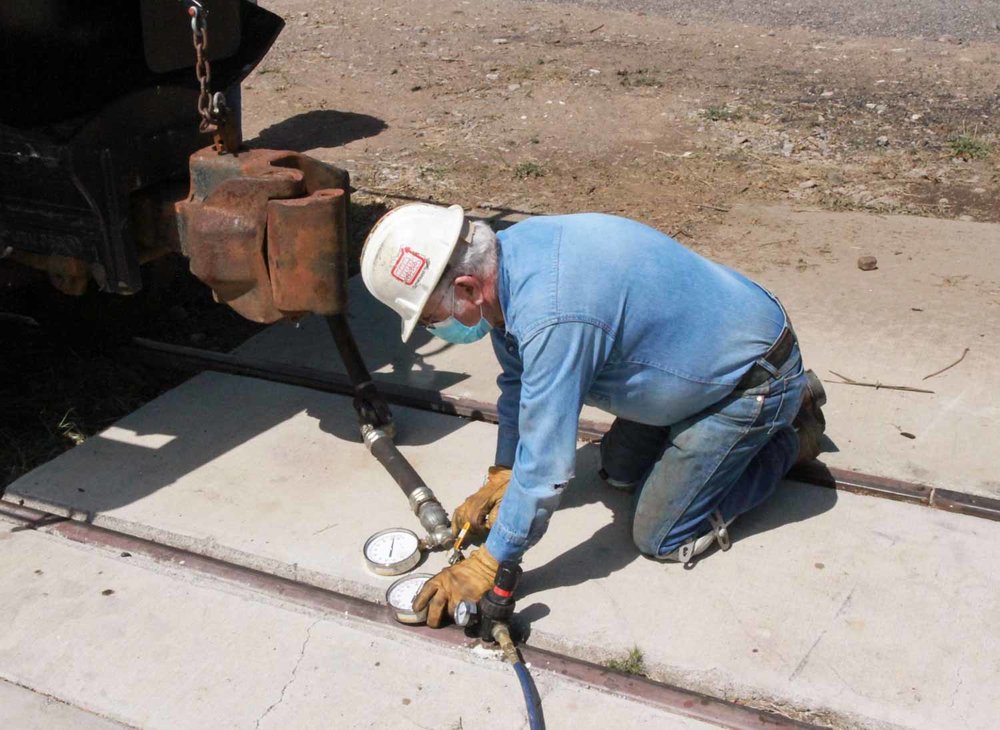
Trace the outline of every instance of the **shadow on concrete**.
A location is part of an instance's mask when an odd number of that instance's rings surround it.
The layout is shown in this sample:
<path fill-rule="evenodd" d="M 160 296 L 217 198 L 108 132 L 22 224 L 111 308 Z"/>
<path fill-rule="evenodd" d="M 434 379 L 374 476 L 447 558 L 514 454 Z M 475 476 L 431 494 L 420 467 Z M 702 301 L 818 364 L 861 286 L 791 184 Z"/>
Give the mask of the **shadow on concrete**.
<path fill-rule="evenodd" d="M 579 585 L 588 580 L 608 577 L 641 556 L 632 540 L 633 497 L 607 486 L 596 475 L 599 465 L 598 447 L 587 445 L 577 451 L 577 475 L 567 488 L 567 492 L 560 506 L 560 512 L 591 503 L 602 502 L 612 513 L 612 521 L 549 562 L 525 573 L 521 581 L 521 593 L 525 596 L 549 589 Z M 809 519 L 833 508 L 837 500 L 837 490 L 786 481 L 781 482 L 770 499 L 734 522 L 730 530 L 734 550 L 743 539 L 789 524 Z M 713 547 L 699 558 L 710 559 L 719 551 Z M 678 564 L 664 563 L 664 569 L 684 569 Z M 552 520 L 560 519 L 557 513 Z"/>
<path fill-rule="evenodd" d="M 189 473 L 238 448 L 244 447 L 247 459 L 265 461 L 273 457 L 269 450 L 246 449 L 245 444 L 304 412 L 316 419 L 327 440 L 331 437 L 354 444 L 359 451 L 364 451 L 355 413 L 348 398 L 285 385 L 213 373 L 204 373 L 118 422 L 118 427 L 134 434 L 128 443 L 109 434 L 93 436 L 75 451 L 28 474 L 9 487 L 8 491 L 66 509 L 76 518 L 91 522 L 96 514 L 127 506 L 171 485 Z M 395 409 L 401 445 L 429 444 L 468 424 L 464 419 Z M 281 471 L 268 475 L 280 493 Z M 240 481 L 233 481 L 232 498 L 238 501 L 241 489 Z M 143 446 L 132 441 L 146 438 L 158 445 Z"/>
<path fill-rule="evenodd" d="M 262 130 L 256 138 L 247 142 L 249 147 L 281 149 L 303 152 L 313 149 L 337 147 L 356 140 L 375 136 L 387 128 L 387 124 L 382 120 L 368 115 L 330 110 L 313 110 L 283 120 Z"/>
<path fill-rule="evenodd" d="M 436 369 L 428 359 L 456 346 L 437 339 L 419 326 L 405 344 L 400 339 L 400 318 L 394 311 L 378 302 L 364 289 L 358 279 L 351 282 L 349 323 L 365 362 L 371 372 L 387 366 L 391 374 L 382 373 L 375 377 L 396 382 L 405 379 L 411 385 L 433 391 L 441 392 L 467 379 L 467 374 Z M 395 406 L 393 413 L 397 423 L 397 446 L 414 446 L 430 444 L 463 425 L 465 420 L 457 418 L 435 418 L 421 417 Z M 301 324 L 311 352 L 302 354 L 300 361 L 308 356 L 324 358 L 326 362 L 312 361 L 314 367 L 335 365 L 338 370 L 344 372 L 340 357 L 321 317 L 311 317 Z M 356 420 L 346 424 L 339 416 L 311 406 L 307 413 L 317 418 L 323 431 L 344 440 L 356 440 L 358 429 Z M 430 344 L 431 350 L 417 352 Z M 291 333 L 291 325 L 282 325 L 288 328 L 286 335 Z"/>
<path fill-rule="evenodd" d="M 511 621 L 511 627 L 515 640 L 519 642 L 525 642 L 530 639 L 531 629 L 533 623 L 547 617 L 551 612 L 550 608 L 546 603 L 535 602 L 523 608 L 519 608 Z"/>
<path fill-rule="evenodd" d="M 405 344 L 400 340 L 401 320 L 395 312 L 371 297 L 358 276 L 349 282 L 349 302 L 348 321 L 364 361 L 371 372 L 387 368 L 390 373 L 380 373 L 376 379 L 405 380 L 409 386 L 442 391 L 469 378 L 469 374 L 438 369 L 427 359 L 455 347 L 436 338 L 419 326 Z M 276 360 L 314 368 L 346 372 L 323 317 L 311 315 L 297 323 L 279 322 L 240 348 L 240 354 L 269 360 Z M 432 348 L 422 353 L 417 351 L 428 346 Z"/>
<path fill-rule="evenodd" d="M 832 509 L 838 500 L 838 493 L 836 489 L 805 484 L 784 479 L 777 487 L 771 498 L 762 505 L 740 517 L 731 528 L 734 546 L 741 540 L 785 525 L 807 520 Z"/>
<path fill-rule="evenodd" d="M 468 424 L 467 420 L 457 417 L 430 414 L 396 407 L 392 409 L 396 429 L 395 444 L 401 447 L 430 445 Z M 341 403 L 332 404 L 326 400 L 317 400 L 305 409 L 309 416 L 316 418 L 321 431 L 342 441 L 355 441 L 361 443 L 358 423 L 353 408 Z M 346 412 L 349 418 L 344 417 Z"/>
<path fill-rule="evenodd" d="M 69 510 L 77 517 L 90 522 L 97 513 L 113 510 L 140 500 L 176 482 L 185 475 L 238 448 L 303 412 L 316 420 L 323 437 L 353 443 L 364 452 L 356 416 L 350 398 L 248 378 L 206 372 L 154 400 L 118 422 L 118 426 L 134 433 L 139 441 L 146 437 L 161 444 L 146 446 L 100 435 L 91 437 L 78 451 L 28 474 L 16 482 L 15 492 Z M 369 297 L 366 302 L 355 286 L 359 301 L 351 303 L 351 323 L 368 369 L 374 371 L 388 364 L 393 372 L 412 372 L 439 390 L 468 378 L 467 374 L 436 371 L 415 349 L 428 344 L 433 336 L 419 329 L 405 345 L 399 339 L 399 316 Z M 319 368 L 340 361 L 325 320 L 314 316 L 302 325 L 306 333 L 289 324 L 277 325 L 258 337 L 271 338 L 256 348 L 252 339 L 240 352 L 275 361 L 274 353 L 283 353 L 288 360 Z M 397 443 L 405 447 L 431 444 L 469 423 L 463 419 L 396 408 L 392 409 L 397 422 Z M 247 449 L 248 459 L 267 459 L 269 454 Z M 239 484 L 233 484 L 234 499 L 238 499 Z M 88 473 L 78 472 L 82 464 Z"/>
<path fill-rule="evenodd" d="M 604 578 L 622 569 L 640 556 L 631 539 L 632 507 L 632 496 L 609 487 L 596 475 L 599 468 L 599 454 L 597 446 L 587 445 L 577 450 L 576 477 L 568 484 L 559 509 L 552 521 L 560 519 L 560 513 L 588 504 L 602 503 L 612 512 L 612 521 L 547 563 L 524 573 L 520 584 L 523 597 L 552 588 L 574 586 L 595 578 Z"/>

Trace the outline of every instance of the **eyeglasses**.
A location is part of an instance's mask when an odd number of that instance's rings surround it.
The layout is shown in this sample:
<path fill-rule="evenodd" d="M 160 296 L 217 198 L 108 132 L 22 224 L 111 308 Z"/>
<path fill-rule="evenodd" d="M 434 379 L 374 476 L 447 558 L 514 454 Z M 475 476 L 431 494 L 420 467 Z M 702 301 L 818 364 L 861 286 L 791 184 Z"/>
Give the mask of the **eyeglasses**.
<path fill-rule="evenodd" d="M 416 323 L 423 327 L 430 327 L 444 320 L 433 321 L 433 319 L 427 316 L 421 316 Z M 446 294 L 442 294 L 438 302 L 432 307 L 432 311 L 436 311 L 445 295 Z M 449 287 L 452 293 L 452 296 L 454 300 L 454 287 Z M 425 310 L 428 308 L 425 304 Z M 452 309 L 454 309 L 453 305 Z"/>

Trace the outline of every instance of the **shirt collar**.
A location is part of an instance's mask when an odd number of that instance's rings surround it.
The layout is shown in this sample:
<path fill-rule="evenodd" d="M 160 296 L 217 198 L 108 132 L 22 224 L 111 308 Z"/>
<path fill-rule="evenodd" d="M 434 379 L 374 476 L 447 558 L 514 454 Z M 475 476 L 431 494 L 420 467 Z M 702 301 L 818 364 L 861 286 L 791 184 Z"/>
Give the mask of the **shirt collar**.
<path fill-rule="evenodd" d="M 503 246 L 504 231 L 499 231 L 497 235 L 497 276 L 496 280 L 497 296 L 506 328 L 509 323 L 508 317 L 510 293 L 508 273 L 504 265 Z"/>

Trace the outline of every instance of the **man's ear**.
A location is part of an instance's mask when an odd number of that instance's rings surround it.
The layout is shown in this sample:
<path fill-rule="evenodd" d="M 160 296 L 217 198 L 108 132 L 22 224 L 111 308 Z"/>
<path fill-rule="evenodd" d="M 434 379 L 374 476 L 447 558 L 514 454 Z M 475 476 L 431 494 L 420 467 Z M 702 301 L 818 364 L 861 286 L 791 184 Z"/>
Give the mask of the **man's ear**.
<path fill-rule="evenodd" d="M 454 284 L 456 292 L 459 296 L 477 306 L 481 305 L 483 301 L 483 288 L 482 283 L 477 277 L 468 275 L 456 277 Z"/>

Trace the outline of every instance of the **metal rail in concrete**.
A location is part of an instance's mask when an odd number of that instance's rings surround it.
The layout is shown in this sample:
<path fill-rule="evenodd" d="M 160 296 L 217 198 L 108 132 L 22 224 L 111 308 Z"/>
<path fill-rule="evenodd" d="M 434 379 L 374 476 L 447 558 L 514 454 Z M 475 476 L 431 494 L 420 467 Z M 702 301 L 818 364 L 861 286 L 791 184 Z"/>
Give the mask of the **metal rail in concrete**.
<path fill-rule="evenodd" d="M 45 512 L 4 503 L 0 507 L 0 518 L 16 523 L 15 530 L 41 530 L 68 540 L 131 555 L 139 555 L 174 568 L 234 584 L 313 609 L 347 616 L 418 635 L 428 640 L 456 646 L 472 647 L 478 641 L 468 638 L 458 626 L 435 630 L 424 626 L 403 627 L 394 620 L 383 605 L 202 555 Z M 764 728 L 820 728 L 818 726 L 639 676 L 631 675 L 558 653 L 523 645 L 519 647 L 525 660 L 536 670 L 541 669 L 634 700 L 659 707 L 675 714 L 738 730 L 760 730 Z"/>
<path fill-rule="evenodd" d="M 316 369 L 238 356 L 139 338 L 123 350 L 127 355 L 150 365 L 195 371 L 209 370 L 308 388 L 324 392 L 351 396 L 355 392 L 348 377 Z M 1000 500 L 967 493 L 841 469 L 829 468 L 818 462 L 793 469 L 788 476 L 791 480 L 874 497 L 907 502 L 981 518 L 1000 521 Z M 497 423 L 496 404 L 450 396 L 437 392 L 378 380 L 376 375 L 376 383 L 386 400 L 394 405 L 493 423 Z M 598 441 L 606 431 L 607 425 L 581 419 L 578 435 L 584 441 Z"/>

